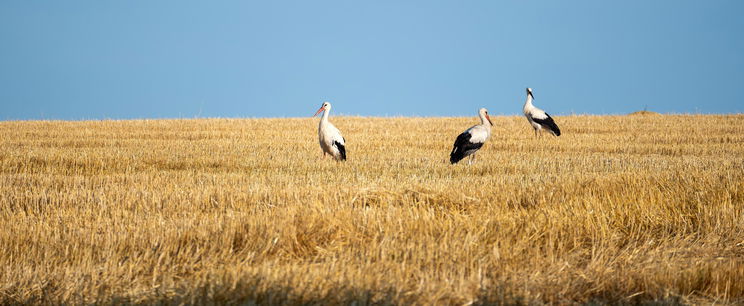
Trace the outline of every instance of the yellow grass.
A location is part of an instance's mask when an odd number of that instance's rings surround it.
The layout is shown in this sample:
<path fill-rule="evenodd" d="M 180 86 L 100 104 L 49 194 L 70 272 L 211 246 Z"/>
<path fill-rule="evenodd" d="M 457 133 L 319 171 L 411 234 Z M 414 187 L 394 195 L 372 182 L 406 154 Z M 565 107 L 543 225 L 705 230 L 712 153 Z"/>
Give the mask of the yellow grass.
<path fill-rule="evenodd" d="M 651 111 L 643 110 L 639 111 L 638 111 L 630 113 L 629 115 L 660 115 L 659 113 Z"/>
<path fill-rule="evenodd" d="M 659 301 L 669 303 L 744 303 L 744 115 L 696 116 L 573 116 L 556 118 L 565 135 L 537 140 L 522 117 L 494 117 L 493 136 L 473 164 L 448 165 L 448 154 L 456 135 L 476 122 L 475 118 L 331 118 L 346 136 L 349 160 L 343 163 L 322 159 L 317 140 L 317 119 L 217 119 L 60 122 L 0 122 L 0 303 L 245 303 L 394 304 L 586 303 Z"/>

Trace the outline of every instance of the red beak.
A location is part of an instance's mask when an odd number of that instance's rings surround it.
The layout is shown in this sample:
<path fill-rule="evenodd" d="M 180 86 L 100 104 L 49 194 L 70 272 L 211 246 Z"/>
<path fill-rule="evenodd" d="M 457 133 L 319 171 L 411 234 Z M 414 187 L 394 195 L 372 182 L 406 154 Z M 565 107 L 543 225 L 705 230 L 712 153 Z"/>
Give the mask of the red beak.
<path fill-rule="evenodd" d="M 490 124 L 493 125 L 493 124 L 489 116 L 486 114 L 486 117 Z"/>
<path fill-rule="evenodd" d="M 312 117 L 314 117 L 321 113 L 324 109 L 323 108 L 322 106 Z"/>

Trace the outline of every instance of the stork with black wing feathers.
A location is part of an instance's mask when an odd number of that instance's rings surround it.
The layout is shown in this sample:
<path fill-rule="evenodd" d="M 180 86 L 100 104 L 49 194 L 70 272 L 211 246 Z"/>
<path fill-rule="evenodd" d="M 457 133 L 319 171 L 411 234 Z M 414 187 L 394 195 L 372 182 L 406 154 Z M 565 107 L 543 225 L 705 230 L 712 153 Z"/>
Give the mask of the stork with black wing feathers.
<path fill-rule="evenodd" d="M 552 117 L 542 110 L 536 107 L 532 103 L 534 97 L 531 88 L 526 88 L 527 94 L 527 99 L 524 105 L 523 110 L 524 114 L 533 128 L 537 137 L 538 133 L 543 130 L 546 130 L 555 136 L 560 136 L 561 132 L 558 126 L 554 121 Z"/>
<path fill-rule="evenodd" d="M 493 125 L 488 115 L 488 111 L 484 108 L 479 109 L 479 115 L 481 122 L 481 124 L 473 126 L 462 133 L 457 137 L 450 155 L 450 160 L 451 164 L 455 164 L 466 157 L 470 156 L 469 163 L 471 165 L 475 157 L 475 153 L 482 147 L 491 134 L 491 128 Z"/>

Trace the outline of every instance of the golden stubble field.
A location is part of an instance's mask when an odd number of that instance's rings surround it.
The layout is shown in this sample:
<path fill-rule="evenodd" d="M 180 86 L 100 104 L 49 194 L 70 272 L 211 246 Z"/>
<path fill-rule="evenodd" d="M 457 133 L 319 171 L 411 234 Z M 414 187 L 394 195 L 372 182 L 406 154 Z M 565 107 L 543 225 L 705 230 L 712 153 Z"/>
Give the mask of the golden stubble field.
<path fill-rule="evenodd" d="M 391 118 L 331 117 L 347 138 L 348 162 L 323 161 L 317 142 L 317 119 L 205 119 L 177 120 L 0 122 L 0 303 L 131 303 L 388 304 L 586 303 L 591 302 L 744 303 L 744 115 L 658 115 L 654 116 L 569 116 L 555 118 L 565 135 L 536 139 L 523 117 L 494 117 L 493 137 L 480 153 L 476 165 L 451 165 L 446 161 L 456 135 L 477 122 L 476 118 Z"/>

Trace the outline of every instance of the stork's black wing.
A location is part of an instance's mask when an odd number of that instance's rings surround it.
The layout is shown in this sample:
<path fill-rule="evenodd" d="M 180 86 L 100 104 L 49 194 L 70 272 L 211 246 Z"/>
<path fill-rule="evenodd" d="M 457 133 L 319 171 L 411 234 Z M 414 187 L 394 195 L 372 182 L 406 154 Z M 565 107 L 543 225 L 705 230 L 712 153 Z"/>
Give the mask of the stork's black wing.
<path fill-rule="evenodd" d="M 456 140 L 453 146 L 453 149 L 450 155 L 450 163 L 454 164 L 481 148 L 483 145 L 483 143 L 475 143 L 471 142 L 471 135 L 468 130 L 459 135 Z"/>
<path fill-rule="evenodd" d="M 535 122 L 539 124 L 544 128 L 549 130 L 550 131 L 556 136 L 560 136 L 561 132 L 559 128 L 552 118 L 549 114 L 545 113 L 546 117 L 547 118 L 539 119 L 534 117 L 530 118 Z"/>

